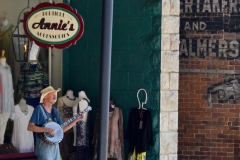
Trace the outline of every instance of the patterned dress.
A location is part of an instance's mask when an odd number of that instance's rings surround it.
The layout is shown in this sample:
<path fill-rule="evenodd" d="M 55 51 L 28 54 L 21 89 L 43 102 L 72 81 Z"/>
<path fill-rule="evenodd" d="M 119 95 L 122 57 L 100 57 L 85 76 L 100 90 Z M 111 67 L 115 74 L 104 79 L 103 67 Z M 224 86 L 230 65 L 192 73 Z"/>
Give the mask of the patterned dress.
<path fill-rule="evenodd" d="M 77 121 L 76 128 L 76 144 L 77 160 L 90 160 L 90 156 L 89 139 L 89 121 L 87 117 L 86 121 L 82 120 L 78 122 Z M 81 112 L 80 111 L 79 108 L 79 104 L 78 102 L 77 113 Z M 85 100 L 88 102 L 88 107 L 90 104 L 90 103 L 87 99 L 83 98 Z M 87 113 L 89 112 L 85 113 L 85 116 L 89 117 Z"/>
<path fill-rule="evenodd" d="M 63 160 L 76 160 L 76 147 L 73 146 L 73 138 L 74 136 L 73 129 L 71 129 L 64 133 L 64 137 L 62 141 L 61 140 L 59 147 L 60 145 L 60 153 L 62 157 Z M 58 103 L 57 107 L 59 111 L 61 117 L 63 121 L 64 122 L 73 117 L 73 113 L 72 109 L 73 105 L 64 103 L 63 99 L 61 97 L 58 99 Z M 79 100 L 77 99 L 76 98 L 72 104 L 76 103 Z"/>
<path fill-rule="evenodd" d="M 20 91 L 20 93 L 23 93 L 23 98 L 26 99 L 27 103 L 28 104 L 34 107 L 36 107 L 39 103 L 40 98 L 41 94 L 40 91 L 48 86 L 48 75 L 46 71 L 46 69 L 39 61 L 37 64 L 25 63 L 22 64 L 18 81 L 18 91 Z"/>

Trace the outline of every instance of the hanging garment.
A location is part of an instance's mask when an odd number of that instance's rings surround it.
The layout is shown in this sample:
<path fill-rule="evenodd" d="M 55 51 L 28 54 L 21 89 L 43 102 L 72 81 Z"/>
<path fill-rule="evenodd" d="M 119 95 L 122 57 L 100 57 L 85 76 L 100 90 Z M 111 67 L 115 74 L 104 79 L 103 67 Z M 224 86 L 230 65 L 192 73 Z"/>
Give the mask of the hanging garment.
<path fill-rule="evenodd" d="M 137 154 L 135 150 L 135 148 L 133 154 L 129 156 L 128 160 L 146 160 L 146 152 L 142 152 Z"/>
<path fill-rule="evenodd" d="M 7 63 L 5 68 L 2 64 L 1 62 L 0 64 L 0 115 L 2 112 L 6 112 L 12 114 L 13 114 L 15 109 L 14 104 L 14 93 L 13 86 L 12 75 L 11 68 Z"/>
<path fill-rule="evenodd" d="M 115 106 L 114 110 L 111 112 L 109 112 L 109 118 L 108 137 L 108 158 L 119 160 L 124 160 L 124 143 L 123 126 L 123 122 L 122 109 L 118 107 Z M 96 117 L 95 124 L 93 141 L 93 145 L 95 149 L 94 152 L 94 159 L 98 158 L 97 157 L 97 138 L 98 130 L 97 132 L 98 122 L 98 112 Z"/>
<path fill-rule="evenodd" d="M 34 151 L 34 141 L 32 132 L 31 132 L 27 130 L 28 124 L 33 112 L 34 108 L 31 106 L 27 105 L 27 114 L 25 115 L 21 110 L 18 104 L 16 105 L 15 106 L 15 115 L 13 121 L 14 123 L 12 137 L 12 143 L 15 148 L 21 153 L 32 152 Z"/>
<path fill-rule="evenodd" d="M 87 118 L 76 123 L 76 148 L 77 160 L 90 160 L 89 136 L 89 119 L 88 112 L 84 113 L 84 115 L 88 117 Z M 79 107 L 80 109 L 79 102 L 77 108 L 77 113 L 81 112 L 80 111 Z M 88 102 L 88 106 L 90 106 L 90 102 L 85 98 L 82 99 L 85 100 Z"/>
<path fill-rule="evenodd" d="M 64 102 L 67 100 L 64 101 L 63 97 L 59 97 L 61 98 L 58 98 L 58 101 L 57 108 L 59 112 L 63 122 L 67 121 L 68 120 L 73 117 L 73 105 L 77 103 L 79 100 L 78 98 L 74 99 L 71 103 Z"/>
<path fill-rule="evenodd" d="M 26 99 L 27 103 L 28 104 L 34 107 L 35 107 L 39 104 L 39 100 L 41 95 L 40 91 L 48 86 L 48 76 L 45 68 L 39 61 L 37 64 L 25 63 L 22 64 L 18 81 L 18 92 L 19 90 L 22 94 L 23 92 L 23 97 Z"/>
<path fill-rule="evenodd" d="M 132 109 L 131 110 L 129 115 L 128 126 L 127 131 L 126 138 L 129 139 L 129 151 L 130 157 L 133 153 L 135 148 L 136 154 L 139 154 L 143 152 L 146 152 L 149 146 L 153 146 L 152 124 L 152 119 L 151 112 L 148 110 L 146 110 L 134 108 Z"/>
<path fill-rule="evenodd" d="M 0 114 L 0 145 L 4 143 L 4 136 L 6 128 L 7 123 L 10 116 L 10 113 L 4 112 Z"/>
<path fill-rule="evenodd" d="M 11 67 L 11 70 L 13 74 L 14 77 L 14 71 L 15 59 L 13 51 L 12 42 L 10 35 L 11 35 L 14 28 L 14 27 L 12 24 L 8 29 L 4 31 L 0 31 L 0 51 L 5 50 L 5 54 L 7 65 L 8 63 Z M 15 77 L 12 78 L 15 80 Z"/>
<path fill-rule="evenodd" d="M 61 141 L 59 145 L 60 149 L 60 153 L 63 160 L 75 160 L 76 158 L 76 149 L 73 145 L 73 139 L 74 135 L 72 127 L 71 129 L 64 133 L 64 137 L 62 141 Z M 76 98 L 72 104 L 67 104 L 64 102 L 62 97 L 61 96 L 58 100 L 58 104 L 57 106 L 58 110 L 63 122 L 65 122 L 71 118 L 73 117 L 73 113 L 72 109 L 74 103 L 75 105 L 77 99 Z M 66 147 L 67 146 L 69 147 Z"/>

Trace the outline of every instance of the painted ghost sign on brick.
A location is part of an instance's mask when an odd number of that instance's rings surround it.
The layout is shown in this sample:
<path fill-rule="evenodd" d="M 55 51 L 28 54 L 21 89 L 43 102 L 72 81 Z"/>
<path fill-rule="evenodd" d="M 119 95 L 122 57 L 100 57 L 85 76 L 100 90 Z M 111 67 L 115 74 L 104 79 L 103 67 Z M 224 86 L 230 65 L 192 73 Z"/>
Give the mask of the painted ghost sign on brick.
<path fill-rule="evenodd" d="M 237 99 L 239 102 L 240 94 L 240 81 L 238 78 L 234 79 L 231 79 L 231 78 L 225 81 L 221 82 L 220 82 L 209 87 L 207 91 L 207 95 L 208 95 L 207 99 L 208 105 L 211 105 L 213 103 L 225 103 L 231 100 L 232 103 L 237 103 Z"/>
<path fill-rule="evenodd" d="M 227 58 L 231 59 L 240 57 L 239 49 L 240 37 L 240 15 L 240 0 L 181 0 L 180 17 L 181 17 L 180 24 L 181 43 L 180 44 L 180 56 L 185 57 L 198 57 L 202 58 L 206 57 Z"/>

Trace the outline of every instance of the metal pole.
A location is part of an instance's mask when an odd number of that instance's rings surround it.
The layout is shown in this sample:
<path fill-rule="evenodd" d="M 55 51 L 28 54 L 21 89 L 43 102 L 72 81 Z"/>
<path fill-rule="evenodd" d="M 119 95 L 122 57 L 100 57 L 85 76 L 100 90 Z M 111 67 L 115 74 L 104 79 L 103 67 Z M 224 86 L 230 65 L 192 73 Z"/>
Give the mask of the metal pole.
<path fill-rule="evenodd" d="M 112 32 L 113 10 L 113 0 L 103 0 L 102 9 L 102 36 L 101 47 L 100 68 L 100 78 L 99 97 L 100 103 L 98 127 L 98 139 L 97 156 L 97 160 L 107 160 L 108 146 L 108 138 L 109 110 L 110 88 L 111 63 L 111 59 L 112 37 Z"/>
<path fill-rule="evenodd" d="M 52 50 L 49 46 L 48 51 L 48 75 L 49 85 L 53 85 L 51 84 L 52 80 Z M 50 0 L 48 1 L 51 3 L 54 1 Z"/>

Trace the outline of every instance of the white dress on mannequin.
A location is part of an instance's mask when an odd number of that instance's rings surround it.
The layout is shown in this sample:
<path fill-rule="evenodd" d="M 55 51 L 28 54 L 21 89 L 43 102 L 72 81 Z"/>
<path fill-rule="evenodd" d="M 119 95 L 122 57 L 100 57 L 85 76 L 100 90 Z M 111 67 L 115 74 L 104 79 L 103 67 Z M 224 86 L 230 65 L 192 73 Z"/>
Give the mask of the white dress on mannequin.
<path fill-rule="evenodd" d="M 32 132 L 28 131 L 27 128 L 28 124 L 33 112 L 34 108 L 31 106 L 26 104 L 26 101 L 23 99 L 21 99 L 19 103 L 16 105 L 15 106 L 15 115 L 13 120 L 14 124 L 13 128 L 12 141 L 13 146 L 19 151 L 19 153 L 33 152 L 34 150 L 34 141 Z"/>
<path fill-rule="evenodd" d="M 14 93 L 13 86 L 12 76 L 11 67 L 6 63 L 6 59 L 4 55 L 5 51 L 2 51 L 2 55 L 0 57 L 0 144 L 3 144 L 4 142 L 4 136 L 6 128 L 7 122 L 10 116 L 10 114 L 13 115 L 15 111 L 13 93 Z"/>

